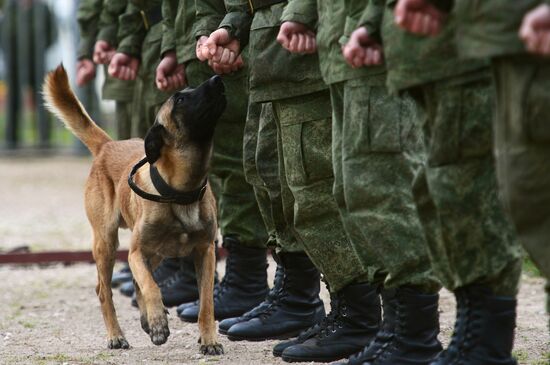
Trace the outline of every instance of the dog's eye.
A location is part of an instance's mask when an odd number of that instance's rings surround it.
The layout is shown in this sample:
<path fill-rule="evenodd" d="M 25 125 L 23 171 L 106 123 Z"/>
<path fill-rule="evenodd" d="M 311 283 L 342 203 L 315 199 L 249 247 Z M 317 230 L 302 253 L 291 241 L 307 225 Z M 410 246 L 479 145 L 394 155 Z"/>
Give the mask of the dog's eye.
<path fill-rule="evenodd" d="M 185 96 L 183 95 L 181 95 L 177 97 L 176 102 L 178 104 L 180 104 L 184 102 L 185 100 Z"/>

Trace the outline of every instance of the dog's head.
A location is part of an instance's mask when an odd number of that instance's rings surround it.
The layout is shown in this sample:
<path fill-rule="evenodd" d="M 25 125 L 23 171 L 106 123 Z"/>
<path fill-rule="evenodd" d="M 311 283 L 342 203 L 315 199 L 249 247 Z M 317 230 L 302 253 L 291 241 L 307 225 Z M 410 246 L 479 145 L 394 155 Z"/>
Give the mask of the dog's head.
<path fill-rule="evenodd" d="M 148 132 L 145 138 L 145 151 L 148 162 L 152 164 L 162 156 L 163 150 L 169 148 L 183 153 L 187 150 L 210 152 L 214 132 L 217 121 L 224 111 L 226 104 L 223 83 L 220 76 L 214 76 L 195 88 L 187 88 L 172 95 L 163 105 L 157 115 L 155 122 Z"/>

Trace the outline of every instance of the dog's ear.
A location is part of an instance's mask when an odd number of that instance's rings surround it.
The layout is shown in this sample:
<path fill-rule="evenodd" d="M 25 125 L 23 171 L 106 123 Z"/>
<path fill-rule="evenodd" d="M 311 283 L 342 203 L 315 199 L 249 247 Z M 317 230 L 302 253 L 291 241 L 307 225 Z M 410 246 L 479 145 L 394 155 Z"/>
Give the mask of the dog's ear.
<path fill-rule="evenodd" d="M 165 128 L 159 123 L 155 122 L 149 130 L 146 135 L 144 140 L 144 144 L 146 157 L 149 163 L 152 164 L 160 158 L 161 154 L 161 150 L 164 145 L 164 140 L 163 135 L 165 132 Z"/>

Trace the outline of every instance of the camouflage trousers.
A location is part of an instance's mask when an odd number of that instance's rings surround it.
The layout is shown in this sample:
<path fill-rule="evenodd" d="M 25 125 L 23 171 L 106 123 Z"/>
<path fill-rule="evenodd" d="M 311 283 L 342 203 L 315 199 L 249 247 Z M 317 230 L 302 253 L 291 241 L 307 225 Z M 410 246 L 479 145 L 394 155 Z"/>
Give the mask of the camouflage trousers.
<path fill-rule="evenodd" d="M 131 120 L 132 116 L 133 106 L 132 102 L 122 101 L 115 101 L 115 118 L 117 134 L 117 139 L 122 140 L 131 138 Z"/>
<path fill-rule="evenodd" d="M 489 285 L 496 295 L 516 295 L 521 269 L 521 253 L 510 223 L 506 218 L 499 199 L 492 147 L 492 102 L 494 94 L 487 69 L 414 88 L 411 92 L 419 107 L 418 120 L 424 133 L 426 152 L 426 161 L 416 174 L 413 189 L 419 215 L 424 227 L 434 272 L 446 288 L 453 290 L 473 283 Z"/>
<path fill-rule="evenodd" d="M 271 103 L 250 103 L 244 135 L 243 161 L 246 180 L 253 185 L 257 202 L 269 236 L 268 245 L 274 248 L 279 252 L 303 252 L 303 247 L 296 240 L 292 226 L 293 222 L 286 220 L 284 211 L 291 212 L 293 208 L 293 201 L 287 184 L 281 184 L 279 177 L 279 155 L 277 147 L 277 128 Z M 281 198 L 285 194 L 285 199 Z"/>
<path fill-rule="evenodd" d="M 327 90 L 306 95 L 273 101 L 272 106 L 273 115 L 277 128 L 277 146 L 279 158 L 279 177 L 282 187 L 283 208 L 286 221 L 291 222 L 295 237 L 327 281 L 332 292 L 336 292 L 352 282 L 363 280 L 367 275 L 366 270 L 346 235 L 332 191 L 334 181 L 331 150 L 332 138 L 332 129 L 330 95 Z M 265 107 L 263 118 L 268 118 L 269 108 Z"/>
<path fill-rule="evenodd" d="M 346 231 L 355 251 L 369 271 L 369 282 L 383 281 L 384 287 L 393 288 L 411 284 L 426 292 L 437 293 L 441 286 L 432 272 L 424 235 L 416 210 L 411 189 L 415 169 L 420 161 L 413 161 L 421 147 L 420 131 L 414 127 L 414 102 L 409 98 L 388 95 L 385 85 L 385 74 L 333 84 L 330 88 L 333 111 L 332 143 L 334 172 L 334 193 Z"/>
<path fill-rule="evenodd" d="M 505 57 L 493 60 L 493 69 L 497 95 L 497 111 L 494 125 L 495 133 L 495 151 L 500 192 L 506 209 L 515 225 L 519 240 L 546 279 L 550 281 L 550 203 L 550 169 L 548 165 L 550 160 L 550 91 L 548 87 L 550 80 L 550 66 L 547 61 L 527 56 Z M 547 307 L 550 314 L 550 298 Z M 546 290 L 550 290 L 549 283 Z"/>
<path fill-rule="evenodd" d="M 152 80 L 139 77 L 135 81 L 133 95 L 133 99 L 131 103 L 134 107 L 131 117 L 131 138 L 144 138 L 147 132 L 154 122 L 157 113 L 165 100 L 160 100 L 160 101 L 150 97 L 151 92 L 146 89 L 155 87 Z M 165 101 L 170 96 L 167 93 Z"/>
<path fill-rule="evenodd" d="M 245 179 L 243 165 L 243 136 L 246 119 L 248 99 L 247 90 L 247 74 L 243 72 L 224 76 L 227 100 L 227 107 L 217 124 L 214 139 L 214 151 L 211 169 L 211 173 L 217 177 L 219 188 L 214 191 L 217 199 L 218 209 L 218 223 L 223 236 L 229 235 L 236 236 L 244 246 L 261 248 L 266 246 L 267 238 L 266 229 L 255 198 L 253 187 Z M 213 75 L 211 69 L 205 64 L 198 61 L 191 61 L 186 66 L 186 77 L 190 86 L 195 87 Z"/>

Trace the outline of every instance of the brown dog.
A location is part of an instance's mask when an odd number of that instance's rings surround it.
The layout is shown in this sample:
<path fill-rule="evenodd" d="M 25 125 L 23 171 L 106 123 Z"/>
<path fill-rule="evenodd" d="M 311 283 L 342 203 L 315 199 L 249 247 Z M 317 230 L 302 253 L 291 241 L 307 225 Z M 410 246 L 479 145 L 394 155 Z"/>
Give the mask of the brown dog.
<path fill-rule="evenodd" d="M 108 334 L 108 348 L 129 348 L 118 322 L 112 299 L 111 280 L 118 240 L 118 228 L 130 228 L 132 232 L 129 261 L 134 278 L 142 328 L 157 346 L 165 343 L 170 333 L 160 291 L 152 276 L 152 272 L 164 257 L 184 256 L 193 253 L 200 292 L 200 312 L 198 320 L 200 334 L 201 352 L 205 354 L 222 354 L 224 349 L 217 342 L 213 305 L 213 294 L 215 263 L 214 242 L 217 228 L 215 199 L 207 182 L 207 176 L 212 150 L 212 139 L 216 123 L 226 105 L 223 82 L 216 75 L 195 89 L 187 89 L 176 93 L 164 103 L 144 141 L 137 139 L 114 142 L 89 116 L 70 88 L 64 67 L 60 66 L 45 77 L 44 94 L 47 106 L 86 145 L 93 155 L 93 162 L 85 190 L 85 203 L 87 215 L 93 230 L 93 251 L 98 273 L 98 284 L 96 288 Z"/>

